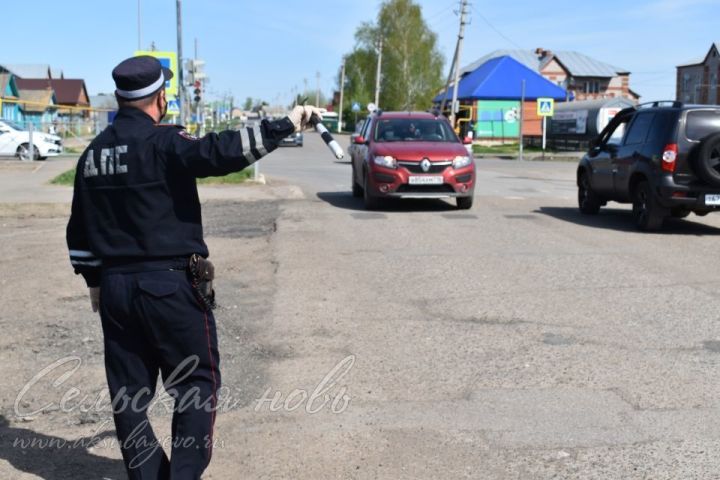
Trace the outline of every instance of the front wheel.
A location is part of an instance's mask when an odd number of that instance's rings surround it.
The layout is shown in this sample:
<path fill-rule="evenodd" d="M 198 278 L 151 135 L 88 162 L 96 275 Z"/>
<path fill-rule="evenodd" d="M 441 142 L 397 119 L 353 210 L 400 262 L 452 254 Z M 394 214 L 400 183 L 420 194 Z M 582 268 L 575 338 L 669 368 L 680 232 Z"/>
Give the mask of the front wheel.
<path fill-rule="evenodd" d="M 637 228 L 642 231 L 655 231 L 662 227 L 667 211 L 658 204 L 657 199 L 650 185 L 647 181 L 641 181 L 634 190 L 633 199 L 633 215 Z"/>
<path fill-rule="evenodd" d="M 587 173 L 584 172 L 580 174 L 578 182 L 578 203 L 580 212 L 584 214 L 593 215 L 598 214 L 602 205 L 602 201 L 598 195 L 592 190 Z"/>
<path fill-rule="evenodd" d="M 472 208 L 474 197 L 472 196 L 468 196 L 470 197 L 457 197 L 456 200 L 457 208 L 461 210 L 467 210 Z"/>
<path fill-rule="evenodd" d="M 351 164 L 352 174 L 351 182 L 352 186 L 352 193 L 353 197 L 358 198 L 359 198 L 363 196 L 363 189 L 358 183 L 356 177 L 354 165 Z"/>
<path fill-rule="evenodd" d="M 40 154 L 36 146 L 33 146 L 33 156 L 30 155 L 30 147 L 28 143 L 23 143 L 18 147 L 16 151 L 16 155 L 22 160 L 40 160 Z"/>
<path fill-rule="evenodd" d="M 366 210 L 374 210 L 380 207 L 380 200 L 375 196 L 370 193 L 369 181 L 367 171 L 364 176 L 363 191 L 364 207 L 365 205 Z"/>

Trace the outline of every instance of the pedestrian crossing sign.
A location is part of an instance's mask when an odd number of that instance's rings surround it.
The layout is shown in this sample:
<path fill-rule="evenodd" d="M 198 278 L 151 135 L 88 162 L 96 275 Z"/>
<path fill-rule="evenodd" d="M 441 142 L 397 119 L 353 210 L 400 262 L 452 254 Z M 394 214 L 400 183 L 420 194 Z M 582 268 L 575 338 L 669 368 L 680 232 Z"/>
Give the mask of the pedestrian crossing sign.
<path fill-rule="evenodd" d="M 550 98 L 537 98 L 537 116 L 553 116 L 554 112 L 554 99 Z"/>

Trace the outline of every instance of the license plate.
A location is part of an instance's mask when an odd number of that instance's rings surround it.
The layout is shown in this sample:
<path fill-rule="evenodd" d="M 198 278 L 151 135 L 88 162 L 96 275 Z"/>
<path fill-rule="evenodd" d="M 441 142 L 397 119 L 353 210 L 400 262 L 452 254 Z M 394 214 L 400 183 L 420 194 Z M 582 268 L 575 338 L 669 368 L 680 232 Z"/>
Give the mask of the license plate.
<path fill-rule="evenodd" d="M 439 185 L 444 183 L 443 176 L 409 176 L 409 184 L 414 185 Z"/>
<path fill-rule="evenodd" d="M 706 194 L 705 197 L 705 204 L 708 205 L 720 205 L 720 194 Z"/>

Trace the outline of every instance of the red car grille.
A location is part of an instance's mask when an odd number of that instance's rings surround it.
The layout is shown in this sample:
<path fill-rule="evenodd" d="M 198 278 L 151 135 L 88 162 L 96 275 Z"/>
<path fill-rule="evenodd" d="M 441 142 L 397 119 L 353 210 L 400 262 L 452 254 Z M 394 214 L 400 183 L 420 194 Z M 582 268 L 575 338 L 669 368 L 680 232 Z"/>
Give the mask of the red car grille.
<path fill-rule="evenodd" d="M 420 162 L 416 162 L 404 161 L 398 161 L 398 165 L 406 168 L 409 172 L 417 174 L 433 174 L 442 173 L 444 170 L 452 165 L 452 162 L 445 161 L 441 162 L 432 162 L 430 169 L 426 172 L 421 168 Z"/>

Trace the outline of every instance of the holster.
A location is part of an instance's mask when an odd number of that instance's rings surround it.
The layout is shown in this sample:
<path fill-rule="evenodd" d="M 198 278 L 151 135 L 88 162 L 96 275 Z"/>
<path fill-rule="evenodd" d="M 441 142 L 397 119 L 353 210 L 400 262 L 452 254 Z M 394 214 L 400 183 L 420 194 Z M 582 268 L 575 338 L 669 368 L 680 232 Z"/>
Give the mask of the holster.
<path fill-rule="evenodd" d="M 206 310 L 211 310 L 216 307 L 215 300 L 215 293 L 213 288 L 214 272 L 214 265 L 208 260 L 197 254 L 192 254 L 189 260 L 188 269 L 190 273 L 192 285 L 199 302 L 204 306 Z"/>

